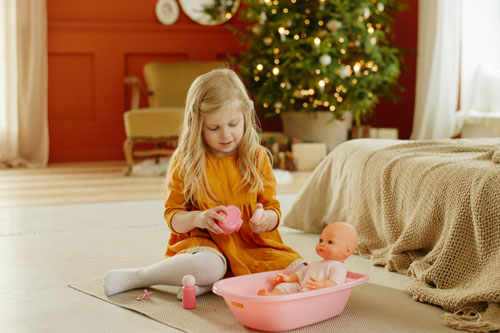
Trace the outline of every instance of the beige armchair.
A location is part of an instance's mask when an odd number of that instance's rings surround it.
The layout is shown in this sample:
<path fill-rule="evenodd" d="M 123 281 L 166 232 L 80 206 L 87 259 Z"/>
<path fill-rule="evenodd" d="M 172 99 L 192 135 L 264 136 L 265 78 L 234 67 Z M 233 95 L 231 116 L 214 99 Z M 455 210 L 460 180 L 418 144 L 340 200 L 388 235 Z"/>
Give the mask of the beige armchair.
<path fill-rule="evenodd" d="M 153 157 L 157 159 L 162 156 L 169 156 L 175 150 L 183 119 L 184 105 L 188 89 L 196 77 L 215 68 L 224 67 L 224 63 L 216 61 L 210 62 L 202 62 L 187 61 L 170 63 L 156 62 L 150 62 L 145 65 L 143 71 L 147 89 L 143 88 L 140 80 L 136 77 L 125 77 L 125 83 L 132 86 L 131 109 L 124 113 L 124 122 L 126 137 L 123 148 L 128 168 L 126 174 L 130 175 L 135 159 Z M 139 108 L 140 94 L 149 94 L 149 108 Z M 143 144 L 135 147 L 137 143 Z"/>

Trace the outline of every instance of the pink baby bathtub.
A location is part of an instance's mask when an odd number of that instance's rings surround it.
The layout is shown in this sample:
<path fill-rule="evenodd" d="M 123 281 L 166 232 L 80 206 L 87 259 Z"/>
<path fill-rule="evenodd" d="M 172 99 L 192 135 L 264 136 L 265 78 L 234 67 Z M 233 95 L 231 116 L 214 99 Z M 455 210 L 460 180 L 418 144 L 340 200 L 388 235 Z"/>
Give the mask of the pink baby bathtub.
<path fill-rule="evenodd" d="M 223 298 L 236 318 L 244 325 L 250 328 L 263 331 L 284 331 L 310 325 L 327 319 L 340 314 L 344 309 L 349 298 L 352 288 L 368 281 L 368 276 L 352 272 L 347 273 L 346 282 L 342 285 L 304 292 L 277 296 L 257 296 L 258 290 L 265 287 L 271 289 L 272 281 L 278 272 L 290 273 L 294 270 L 281 270 L 247 275 L 224 279 L 215 283 L 212 291 Z"/>

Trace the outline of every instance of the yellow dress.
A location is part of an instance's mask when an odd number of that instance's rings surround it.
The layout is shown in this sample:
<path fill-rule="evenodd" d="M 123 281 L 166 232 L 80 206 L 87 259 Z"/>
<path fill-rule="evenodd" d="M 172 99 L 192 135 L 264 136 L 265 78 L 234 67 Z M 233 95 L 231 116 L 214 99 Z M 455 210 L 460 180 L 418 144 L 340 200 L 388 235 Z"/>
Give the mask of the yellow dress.
<path fill-rule="evenodd" d="M 172 232 L 168 244 L 165 256 L 169 257 L 179 253 L 190 252 L 194 249 L 207 247 L 217 250 L 225 257 L 229 265 L 229 275 L 241 275 L 272 270 L 283 269 L 300 265 L 303 261 L 299 254 L 284 244 L 277 229 L 259 234 L 253 233 L 249 226 L 249 221 L 258 202 L 263 204 L 265 210 L 274 210 L 281 219 L 280 203 L 276 198 L 276 182 L 271 165 L 263 147 L 259 153 L 257 162 L 258 169 L 265 181 L 263 192 L 250 192 L 248 184 L 243 187 L 239 185 L 242 177 L 237 165 L 238 154 L 226 157 L 220 157 L 210 152 L 206 152 L 205 169 L 210 188 L 219 200 L 218 204 L 210 204 L 210 200 L 199 200 L 194 207 L 189 204 L 184 204 L 184 199 L 182 195 L 183 181 L 178 170 L 173 174 L 168 186 L 168 194 L 165 204 L 165 219 Z M 228 235 L 211 233 L 204 229 L 195 228 L 188 233 L 182 234 L 176 233 L 171 226 L 172 217 L 177 211 L 206 210 L 217 205 L 232 205 L 238 207 L 241 211 L 243 223 L 239 231 Z M 172 159 L 170 170 L 178 162 Z"/>

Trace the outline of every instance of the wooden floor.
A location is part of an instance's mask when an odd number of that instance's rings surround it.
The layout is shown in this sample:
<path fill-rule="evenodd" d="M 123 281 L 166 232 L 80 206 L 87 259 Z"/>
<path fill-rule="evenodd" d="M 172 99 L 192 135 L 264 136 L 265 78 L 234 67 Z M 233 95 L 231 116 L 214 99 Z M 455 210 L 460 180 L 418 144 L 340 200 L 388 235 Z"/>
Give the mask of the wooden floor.
<path fill-rule="evenodd" d="M 125 176 L 125 161 L 113 161 L 111 162 L 95 162 L 50 164 L 47 168 L 37 169 L 18 168 L 14 169 L 0 169 L 0 207 L 52 205 L 128 201 L 164 200 L 164 176 Z M 276 176 L 278 183 L 277 194 L 290 194 L 297 193 L 307 181 L 312 172 L 292 172 L 276 170 Z"/>

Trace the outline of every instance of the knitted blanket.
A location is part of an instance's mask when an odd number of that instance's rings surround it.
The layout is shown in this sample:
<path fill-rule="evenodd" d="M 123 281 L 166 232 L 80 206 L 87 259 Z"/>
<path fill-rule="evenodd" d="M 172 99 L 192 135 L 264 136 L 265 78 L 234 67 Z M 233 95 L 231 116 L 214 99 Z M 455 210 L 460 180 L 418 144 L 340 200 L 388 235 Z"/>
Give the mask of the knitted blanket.
<path fill-rule="evenodd" d="M 457 328 L 484 331 L 500 329 L 500 215 L 500 139 L 475 139 L 419 141 L 360 139 L 345 142 L 332 151 L 312 174 L 310 183 L 300 192 L 297 200 L 283 220 L 284 225 L 310 232 L 320 232 L 325 225 L 335 221 L 346 221 L 356 228 L 359 237 L 358 254 L 368 258 L 376 265 L 383 265 L 389 270 L 409 275 L 412 279 L 406 289 L 417 300 L 438 305 L 456 314 L 447 319 L 447 324 Z"/>

